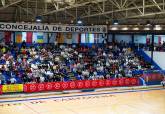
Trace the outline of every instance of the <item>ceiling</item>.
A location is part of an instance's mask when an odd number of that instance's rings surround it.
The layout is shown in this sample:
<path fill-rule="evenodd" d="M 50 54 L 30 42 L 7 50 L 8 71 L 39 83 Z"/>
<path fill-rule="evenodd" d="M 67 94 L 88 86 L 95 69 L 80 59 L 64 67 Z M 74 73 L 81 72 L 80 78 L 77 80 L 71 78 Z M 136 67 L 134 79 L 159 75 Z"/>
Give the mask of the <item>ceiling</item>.
<path fill-rule="evenodd" d="M 165 0 L 0 0 L 0 22 L 35 22 L 35 18 L 38 16 L 42 16 L 43 23 L 60 23 L 65 24 L 76 23 L 77 20 L 81 19 L 85 25 L 98 24 L 112 24 L 113 20 L 119 20 L 120 25 L 121 24 L 145 24 L 148 20 L 153 24 L 165 24 Z"/>

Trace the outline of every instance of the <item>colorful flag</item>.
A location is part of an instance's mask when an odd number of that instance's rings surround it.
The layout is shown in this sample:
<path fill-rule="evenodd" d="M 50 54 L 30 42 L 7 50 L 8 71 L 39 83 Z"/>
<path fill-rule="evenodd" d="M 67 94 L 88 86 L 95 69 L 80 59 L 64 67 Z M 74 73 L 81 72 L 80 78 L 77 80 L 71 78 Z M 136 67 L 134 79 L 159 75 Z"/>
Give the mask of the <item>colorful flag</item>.
<path fill-rule="evenodd" d="M 4 34 L 5 38 L 5 43 L 10 43 L 11 41 L 11 32 L 4 32 L 5 36 Z"/>
<path fill-rule="evenodd" d="M 27 32 L 26 39 L 27 44 L 28 43 L 32 43 L 32 40 L 33 32 Z"/>
<path fill-rule="evenodd" d="M 161 45 L 161 36 L 158 36 L 158 44 Z"/>
<path fill-rule="evenodd" d="M 15 32 L 16 43 L 22 43 L 22 32 Z"/>
<path fill-rule="evenodd" d="M 150 44 L 150 37 L 148 35 L 146 38 L 146 44 Z"/>
<path fill-rule="evenodd" d="M 38 32 L 37 37 L 37 43 L 43 43 L 44 42 L 43 37 L 43 33 L 42 32 Z"/>

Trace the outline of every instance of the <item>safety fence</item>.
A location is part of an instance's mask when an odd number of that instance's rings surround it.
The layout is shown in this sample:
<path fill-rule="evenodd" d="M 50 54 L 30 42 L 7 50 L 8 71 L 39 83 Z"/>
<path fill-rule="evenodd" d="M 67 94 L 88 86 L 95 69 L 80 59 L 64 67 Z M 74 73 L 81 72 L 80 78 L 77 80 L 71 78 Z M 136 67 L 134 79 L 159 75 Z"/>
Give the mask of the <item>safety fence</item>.
<path fill-rule="evenodd" d="M 139 84 L 139 79 L 137 78 L 117 78 L 119 79 L 103 80 L 81 80 L 65 82 L 54 82 L 40 83 L 24 84 L 20 84 L 4 85 L 0 86 L 0 94 L 14 92 L 19 92 L 30 93 L 34 92 L 51 91 L 59 91 L 68 90 L 83 89 L 87 89 L 108 87 L 112 87 L 129 86 L 138 86 Z"/>

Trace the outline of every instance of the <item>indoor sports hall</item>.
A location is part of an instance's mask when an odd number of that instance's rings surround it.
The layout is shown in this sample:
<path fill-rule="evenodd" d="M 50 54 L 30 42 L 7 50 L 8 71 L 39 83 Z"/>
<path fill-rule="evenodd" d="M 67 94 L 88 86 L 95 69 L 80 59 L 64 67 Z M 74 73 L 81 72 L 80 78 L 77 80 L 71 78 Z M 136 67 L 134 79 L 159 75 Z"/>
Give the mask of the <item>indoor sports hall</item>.
<path fill-rule="evenodd" d="M 0 114 L 165 114 L 165 64 L 164 60 L 165 56 L 165 0 L 0 0 Z"/>

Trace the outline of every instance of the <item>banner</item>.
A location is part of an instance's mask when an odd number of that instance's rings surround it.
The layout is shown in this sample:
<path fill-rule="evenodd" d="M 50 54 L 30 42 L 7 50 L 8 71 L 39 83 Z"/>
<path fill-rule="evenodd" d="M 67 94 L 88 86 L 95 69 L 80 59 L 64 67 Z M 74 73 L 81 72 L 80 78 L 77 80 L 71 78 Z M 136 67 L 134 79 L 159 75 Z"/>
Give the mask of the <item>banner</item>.
<path fill-rule="evenodd" d="M 3 85 L 2 88 L 2 93 L 15 92 L 23 92 L 23 84 L 14 84 L 12 85 Z"/>
<path fill-rule="evenodd" d="M 50 91 L 61 91 L 66 90 L 81 89 L 98 88 L 106 87 L 110 87 L 125 86 L 135 86 L 139 85 L 139 83 L 138 78 L 118 78 L 120 79 L 106 80 L 82 80 L 66 82 L 54 82 L 35 84 L 24 84 L 24 90 L 22 91 L 27 92 L 33 92 Z"/>
<path fill-rule="evenodd" d="M 72 26 L 60 25 L 56 25 L 40 24 L 36 24 L 20 23 L 6 23 L 0 22 L 0 31 L 27 31 L 42 32 L 73 32 L 88 33 L 107 33 L 107 27 L 106 25 L 102 25 L 88 26 Z"/>
<path fill-rule="evenodd" d="M 27 32 L 26 41 L 28 43 L 32 43 L 32 40 L 33 32 Z"/>
<path fill-rule="evenodd" d="M 5 43 L 7 44 L 11 42 L 12 33 L 10 32 L 4 32 L 5 37 L 4 35 Z"/>
<path fill-rule="evenodd" d="M 0 85 L 0 96 L 2 93 L 2 85 Z"/>

